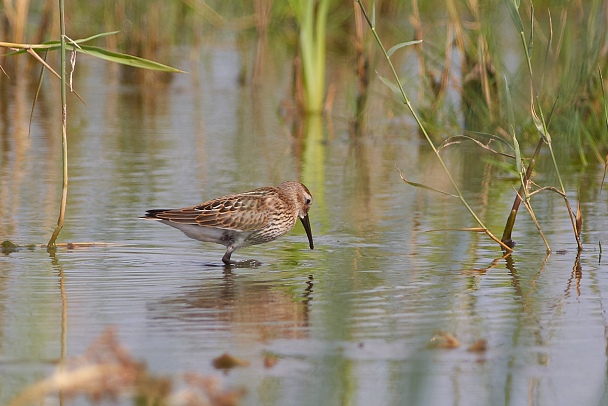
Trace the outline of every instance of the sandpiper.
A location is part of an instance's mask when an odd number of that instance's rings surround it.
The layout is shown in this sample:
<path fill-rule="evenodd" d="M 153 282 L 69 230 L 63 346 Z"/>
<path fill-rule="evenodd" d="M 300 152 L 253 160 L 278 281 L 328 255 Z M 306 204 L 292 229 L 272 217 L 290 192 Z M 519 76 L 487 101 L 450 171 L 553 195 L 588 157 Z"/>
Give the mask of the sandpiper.
<path fill-rule="evenodd" d="M 287 181 L 275 187 L 263 187 L 249 191 L 216 198 L 195 206 L 177 209 L 154 209 L 146 211 L 145 219 L 156 220 L 180 230 L 190 238 L 206 242 L 212 242 L 228 247 L 222 259 L 225 264 L 232 264 L 231 255 L 236 249 L 272 241 L 290 231 L 295 224 L 298 217 L 301 221 L 308 237 L 310 249 L 314 248 L 308 213 L 312 203 L 312 196 L 306 186 L 296 181 Z"/>

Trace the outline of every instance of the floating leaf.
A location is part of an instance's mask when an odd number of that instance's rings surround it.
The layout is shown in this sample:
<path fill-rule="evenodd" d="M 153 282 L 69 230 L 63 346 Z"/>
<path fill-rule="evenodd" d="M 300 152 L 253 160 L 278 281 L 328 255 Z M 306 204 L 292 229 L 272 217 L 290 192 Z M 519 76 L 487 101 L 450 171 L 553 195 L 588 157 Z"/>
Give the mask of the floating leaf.
<path fill-rule="evenodd" d="M 395 51 L 404 47 L 421 43 L 424 40 L 412 40 L 414 41 L 409 41 L 400 43 L 395 45 L 392 47 L 387 51 L 387 55 L 390 57 Z"/>

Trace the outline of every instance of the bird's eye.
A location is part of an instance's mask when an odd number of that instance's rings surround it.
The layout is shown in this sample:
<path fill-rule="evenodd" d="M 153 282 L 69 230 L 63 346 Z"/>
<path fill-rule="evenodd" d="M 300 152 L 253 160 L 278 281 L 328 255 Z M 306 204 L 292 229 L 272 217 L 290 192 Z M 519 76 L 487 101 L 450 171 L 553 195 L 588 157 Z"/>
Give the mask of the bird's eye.
<path fill-rule="evenodd" d="M 306 198 L 305 203 L 306 205 L 310 205 L 312 201 L 311 198 Z"/>

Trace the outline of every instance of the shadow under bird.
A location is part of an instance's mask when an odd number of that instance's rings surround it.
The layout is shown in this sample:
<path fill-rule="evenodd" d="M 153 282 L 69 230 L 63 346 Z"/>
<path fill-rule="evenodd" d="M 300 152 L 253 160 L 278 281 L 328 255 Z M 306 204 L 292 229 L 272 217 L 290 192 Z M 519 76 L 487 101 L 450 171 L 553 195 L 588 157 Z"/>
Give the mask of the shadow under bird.
<path fill-rule="evenodd" d="M 157 209 L 147 210 L 144 219 L 155 220 L 178 229 L 192 239 L 224 245 L 227 249 L 222 259 L 225 264 L 235 264 L 230 258 L 233 252 L 240 248 L 265 243 L 276 239 L 291 230 L 299 217 L 304 227 L 309 241 L 310 250 L 314 248 L 308 213 L 312 203 L 312 196 L 306 186 L 296 181 L 287 181 L 275 187 L 263 187 L 249 191 L 220 197 L 194 206 L 177 209 Z"/>

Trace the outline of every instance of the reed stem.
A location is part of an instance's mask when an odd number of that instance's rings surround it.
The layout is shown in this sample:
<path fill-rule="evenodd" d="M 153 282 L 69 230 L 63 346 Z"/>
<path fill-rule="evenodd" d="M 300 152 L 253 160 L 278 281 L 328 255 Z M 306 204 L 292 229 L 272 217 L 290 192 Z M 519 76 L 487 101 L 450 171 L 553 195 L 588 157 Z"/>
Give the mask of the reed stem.
<path fill-rule="evenodd" d="M 51 251 L 56 249 L 56 240 L 63 226 L 67 202 L 68 184 L 68 161 L 67 138 L 67 103 L 66 80 L 66 41 L 64 11 L 64 0 L 59 0 L 60 34 L 60 61 L 61 83 L 62 126 L 62 160 L 63 172 L 62 195 L 59 217 L 58 216 L 57 225 L 47 245 L 47 250 Z"/>

